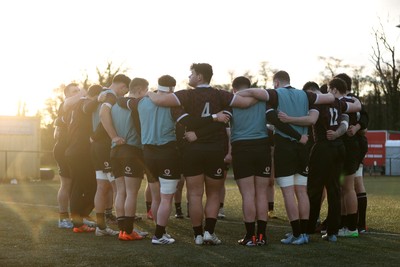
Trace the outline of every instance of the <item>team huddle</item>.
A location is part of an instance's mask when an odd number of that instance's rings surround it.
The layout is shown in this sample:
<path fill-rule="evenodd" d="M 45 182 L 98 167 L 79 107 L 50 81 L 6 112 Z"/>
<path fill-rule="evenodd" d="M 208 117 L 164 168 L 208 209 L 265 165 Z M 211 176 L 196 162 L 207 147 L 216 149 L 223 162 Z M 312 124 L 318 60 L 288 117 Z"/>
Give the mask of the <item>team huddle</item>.
<path fill-rule="evenodd" d="M 181 194 L 183 176 L 186 183 L 189 216 L 193 227 L 195 245 L 209 244 L 217 245 L 222 243 L 215 231 L 220 209 L 228 163 L 232 164 L 234 178 L 241 194 L 243 217 L 246 233 L 237 243 L 246 246 L 265 246 L 269 204 L 268 188 L 273 178 L 281 189 L 287 214 L 292 230 L 280 243 L 300 245 L 310 242 L 309 236 L 322 228 L 323 239 L 336 243 L 337 236 L 356 237 L 365 230 L 366 193 L 362 181 L 362 162 L 367 146 L 364 134 L 368 124 L 368 117 L 358 99 L 351 92 L 351 78 L 345 74 L 336 75 L 324 87 L 309 81 L 301 91 L 291 87 L 289 73 L 280 70 L 272 76 L 274 89 L 251 88 L 251 81 L 243 76 L 235 78 L 232 84 L 233 92 L 214 89 L 209 85 L 213 74 L 212 66 L 203 62 L 190 67 L 189 85 L 194 88 L 175 92 L 176 80 L 170 75 L 159 77 L 157 91 L 148 91 L 149 82 L 141 77 L 132 79 L 122 74 L 116 75 L 109 89 L 94 84 L 86 91 L 79 88 L 77 84 L 68 84 L 64 90 L 65 100 L 60 107 L 56 122 L 54 154 L 60 169 L 61 185 L 58 197 L 60 209 L 59 228 L 72 228 L 74 233 L 95 232 L 96 236 L 117 236 L 121 241 L 142 240 L 148 234 L 134 227 L 138 193 L 145 173 L 151 198 L 147 207 L 156 226 L 151 240 L 153 244 L 171 244 L 176 241 L 166 230 L 175 194 Z M 320 207 L 326 193 L 328 203 L 328 215 L 323 224 L 319 223 Z M 94 208 L 97 222 L 90 222 L 87 218 Z M 116 221 L 118 232 L 108 226 Z M 207 200 L 203 206 L 204 192 Z M 111 213 L 114 206 L 116 217 Z"/>

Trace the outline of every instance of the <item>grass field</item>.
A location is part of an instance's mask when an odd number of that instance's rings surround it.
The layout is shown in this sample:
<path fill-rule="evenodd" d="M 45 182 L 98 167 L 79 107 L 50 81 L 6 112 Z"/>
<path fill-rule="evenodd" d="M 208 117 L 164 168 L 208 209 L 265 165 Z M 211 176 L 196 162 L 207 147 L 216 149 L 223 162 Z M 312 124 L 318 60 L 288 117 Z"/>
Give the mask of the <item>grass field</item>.
<path fill-rule="evenodd" d="M 122 242 L 113 237 L 97 237 L 93 234 L 74 234 L 71 230 L 57 229 L 58 218 L 56 196 L 59 185 L 57 181 L 13 184 L 0 184 L 0 266 L 209 266 L 351 266 L 399 266 L 400 256 L 400 177 L 366 177 L 365 181 L 368 194 L 368 203 L 367 224 L 370 232 L 357 239 L 341 239 L 336 243 L 323 242 L 319 235 L 312 235 L 310 244 L 301 246 L 281 245 L 279 241 L 290 228 L 287 221 L 280 190 L 276 189 L 276 212 L 280 219 L 271 219 L 268 224 L 268 246 L 249 248 L 237 245 L 237 241 L 245 233 L 242 221 L 240 194 L 233 179 L 228 179 L 226 185 L 227 191 L 225 207 L 227 218 L 217 223 L 216 233 L 224 243 L 219 246 L 195 246 L 189 219 L 180 220 L 171 217 L 167 230 L 177 240 L 175 244 L 167 246 L 153 246 L 149 238 L 142 241 Z M 151 221 L 144 219 L 137 226 L 153 234 L 154 227 Z M 145 211 L 144 201 L 140 198 L 138 206 L 138 213 L 143 215 Z M 326 215 L 325 204 L 322 215 Z M 184 213 L 187 205 L 183 203 Z"/>

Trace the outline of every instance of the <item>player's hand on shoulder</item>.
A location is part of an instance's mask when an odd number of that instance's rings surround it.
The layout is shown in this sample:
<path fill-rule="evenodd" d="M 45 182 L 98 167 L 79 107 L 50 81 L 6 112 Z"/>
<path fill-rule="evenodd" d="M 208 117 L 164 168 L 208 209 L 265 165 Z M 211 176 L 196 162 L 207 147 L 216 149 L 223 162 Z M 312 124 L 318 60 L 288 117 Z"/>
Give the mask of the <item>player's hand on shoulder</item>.
<path fill-rule="evenodd" d="M 286 123 L 290 122 L 289 117 L 287 114 L 281 111 L 278 112 L 278 117 L 282 122 Z"/>
<path fill-rule="evenodd" d="M 337 132 L 332 130 L 327 130 L 326 135 L 327 139 L 330 140 L 335 140 L 338 136 L 337 137 Z"/>
<path fill-rule="evenodd" d="M 304 145 L 308 142 L 308 135 L 301 135 L 301 140 L 300 138 L 299 142 Z"/>
<path fill-rule="evenodd" d="M 196 132 L 190 131 L 186 132 L 185 131 L 184 138 L 189 142 L 193 142 L 197 140 L 197 137 L 195 133 Z"/>
<path fill-rule="evenodd" d="M 105 102 L 107 95 L 106 93 L 101 93 L 103 94 L 99 94 L 98 98 L 98 102 L 102 102 L 101 103 Z"/>
<path fill-rule="evenodd" d="M 356 134 L 358 129 L 353 125 L 350 125 L 347 131 L 347 135 L 351 137 L 352 136 L 354 136 Z"/>
<path fill-rule="evenodd" d="M 122 145 L 126 143 L 125 139 L 121 137 L 117 136 L 113 138 L 112 139 L 112 143 L 114 143 L 116 145 Z"/>
<path fill-rule="evenodd" d="M 231 153 L 229 153 L 225 156 L 224 161 L 224 162 L 230 164 L 232 161 L 232 157 Z"/>
<path fill-rule="evenodd" d="M 225 123 L 229 122 L 230 118 L 230 115 L 227 114 L 222 111 L 218 112 L 216 115 L 215 113 L 216 117 L 216 121 L 220 122 Z"/>

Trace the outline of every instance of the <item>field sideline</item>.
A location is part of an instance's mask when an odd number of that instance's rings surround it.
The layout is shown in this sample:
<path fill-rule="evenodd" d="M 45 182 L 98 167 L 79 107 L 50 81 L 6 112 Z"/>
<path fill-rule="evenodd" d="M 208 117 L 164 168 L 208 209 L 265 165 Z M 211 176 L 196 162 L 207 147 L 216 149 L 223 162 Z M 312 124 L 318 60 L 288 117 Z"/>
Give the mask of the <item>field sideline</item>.
<path fill-rule="evenodd" d="M 268 246 L 248 248 L 237 245 L 236 241 L 242 237 L 245 231 L 242 221 L 240 194 L 233 179 L 227 179 L 227 190 L 225 208 L 227 219 L 217 222 L 216 233 L 224 243 L 219 246 L 194 246 L 190 219 L 179 220 L 171 217 L 167 231 L 177 240 L 175 244 L 167 246 L 153 246 L 149 237 L 142 241 L 122 242 L 113 237 L 96 237 L 92 234 L 74 234 L 71 230 L 57 229 L 58 218 L 56 196 L 58 188 L 58 181 L 47 181 L 31 183 L 21 183 L 17 185 L 0 184 L 0 266 L 202 266 L 226 266 L 230 265 L 253 266 L 367 266 L 399 266 L 400 238 L 400 177 L 371 177 L 367 176 L 365 180 L 368 196 L 367 224 L 370 232 L 357 239 L 341 239 L 336 243 L 329 243 L 321 240 L 319 235 L 312 235 L 310 244 L 301 246 L 282 246 L 279 241 L 290 228 L 287 221 L 280 190 L 276 187 L 276 212 L 280 219 L 269 220 L 267 233 Z M 146 230 L 152 234 L 154 230 L 153 223 L 145 218 L 138 224 L 138 228 Z M 138 213 L 144 216 L 145 210 L 144 200 L 140 198 L 138 205 Z M 326 205 L 324 205 L 322 215 L 326 216 Z M 182 208 L 186 213 L 186 200 Z M 142 196 L 144 186 L 143 182 L 141 192 Z"/>

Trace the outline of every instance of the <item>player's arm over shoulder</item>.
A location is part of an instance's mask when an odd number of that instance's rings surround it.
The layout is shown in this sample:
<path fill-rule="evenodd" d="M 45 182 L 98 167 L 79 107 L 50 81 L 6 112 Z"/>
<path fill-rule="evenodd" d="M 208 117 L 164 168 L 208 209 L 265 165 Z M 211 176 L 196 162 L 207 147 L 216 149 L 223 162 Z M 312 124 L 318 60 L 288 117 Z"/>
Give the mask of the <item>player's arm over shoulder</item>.
<path fill-rule="evenodd" d="M 310 105 L 317 104 L 330 104 L 334 102 L 335 100 L 335 99 L 334 95 L 330 93 L 322 94 L 316 94 L 312 92 L 306 92 Z"/>
<path fill-rule="evenodd" d="M 181 105 L 181 103 L 178 95 L 179 95 L 183 94 L 179 92 L 186 91 L 184 90 L 173 93 L 167 94 L 158 94 L 154 92 L 147 92 L 147 96 L 151 99 L 152 102 L 158 106 L 169 107 L 176 107 Z"/>

